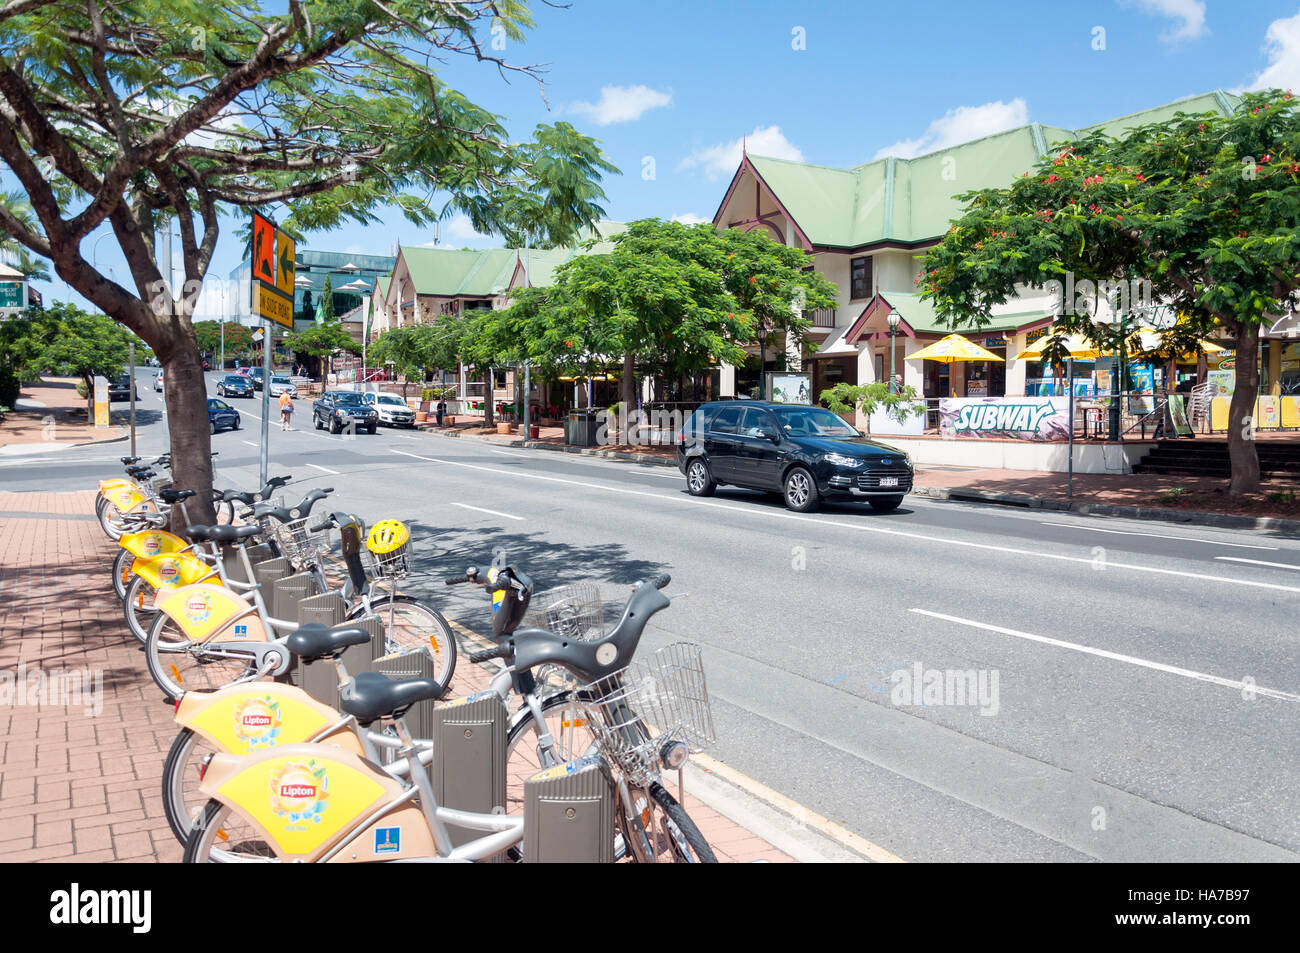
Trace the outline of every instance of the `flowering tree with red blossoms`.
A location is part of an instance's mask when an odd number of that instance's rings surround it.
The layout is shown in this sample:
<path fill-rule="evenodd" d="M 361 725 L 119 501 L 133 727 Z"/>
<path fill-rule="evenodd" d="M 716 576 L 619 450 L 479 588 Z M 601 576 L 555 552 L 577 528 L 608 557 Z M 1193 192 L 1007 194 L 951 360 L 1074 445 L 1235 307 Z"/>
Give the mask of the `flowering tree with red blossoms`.
<path fill-rule="evenodd" d="M 968 207 L 940 242 L 926 253 L 919 289 L 951 327 L 986 325 L 992 308 L 1029 286 L 1041 287 L 1072 274 L 1074 282 L 1115 283 L 1149 281 L 1153 299 L 1177 311 L 1181 322 L 1162 332 L 1166 350 L 1191 350 L 1205 334 L 1227 334 L 1236 341 L 1235 386 L 1227 434 L 1232 466 L 1231 493 L 1258 491 L 1260 476 L 1252 420 L 1259 383 L 1258 351 L 1261 329 L 1286 312 L 1300 285 L 1300 116 L 1291 92 L 1272 91 L 1246 95 L 1231 116 L 1178 114 L 1167 121 L 1136 127 L 1115 138 L 1099 132 L 1061 145 L 1008 188 L 979 190 L 959 196 Z M 1094 322 L 1089 312 L 1064 301 L 1056 322 L 1065 332 L 1084 334 L 1102 346 L 1115 346 L 1116 330 Z"/>

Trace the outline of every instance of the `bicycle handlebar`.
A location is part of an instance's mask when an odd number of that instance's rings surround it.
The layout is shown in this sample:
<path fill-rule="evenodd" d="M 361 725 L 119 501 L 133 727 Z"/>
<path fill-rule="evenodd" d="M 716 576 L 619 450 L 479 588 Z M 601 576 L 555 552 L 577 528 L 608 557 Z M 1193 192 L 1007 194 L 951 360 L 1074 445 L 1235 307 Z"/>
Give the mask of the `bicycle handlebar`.
<path fill-rule="evenodd" d="M 507 659 L 513 655 L 513 644 L 505 644 L 489 650 L 468 655 L 468 660 L 472 663 L 478 663 L 497 658 Z"/>

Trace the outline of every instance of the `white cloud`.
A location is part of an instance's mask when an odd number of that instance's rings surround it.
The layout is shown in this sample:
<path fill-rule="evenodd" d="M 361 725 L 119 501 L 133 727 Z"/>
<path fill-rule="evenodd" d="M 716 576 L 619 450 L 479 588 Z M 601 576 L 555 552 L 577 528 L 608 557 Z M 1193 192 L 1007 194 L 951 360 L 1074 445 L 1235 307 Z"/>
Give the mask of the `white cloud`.
<path fill-rule="evenodd" d="M 742 157 L 742 148 L 752 154 L 765 157 L 803 161 L 804 157 L 802 151 L 787 140 L 779 126 L 773 125 L 766 127 L 758 127 L 748 136 L 695 151 L 679 163 L 678 169 L 690 169 L 698 166 L 703 168 L 709 181 L 715 180 L 722 176 L 731 176 L 739 165 Z"/>
<path fill-rule="evenodd" d="M 686 213 L 676 214 L 671 217 L 671 221 L 678 222 L 689 225 L 701 224 L 712 221 L 710 219 L 702 217 L 690 212 Z"/>
<path fill-rule="evenodd" d="M 1290 89 L 1300 89 L 1300 11 L 1293 17 L 1275 20 L 1268 27 L 1265 39 L 1265 51 L 1268 58 L 1268 66 L 1258 73 L 1250 83 L 1234 92 L 1271 88 Z"/>
<path fill-rule="evenodd" d="M 1025 99 L 1017 98 L 1009 102 L 997 101 L 977 106 L 962 106 L 949 111 L 942 117 L 933 121 L 920 137 L 902 140 L 876 151 L 875 159 L 886 157 L 911 158 L 1027 124 L 1028 111 Z"/>
<path fill-rule="evenodd" d="M 1144 12 L 1154 15 L 1168 17 L 1175 21 L 1159 38 L 1164 41 L 1172 43 L 1199 38 L 1209 33 L 1205 20 L 1206 6 L 1204 0 L 1125 0 L 1126 5 L 1136 6 Z"/>
<path fill-rule="evenodd" d="M 599 126 L 638 120 L 646 111 L 669 105 L 672 100 L 671 92 L 655 90 L 644 85 L 628 86 L 602 86 L 600 100 L 594 104 L 580 101 L 571 103 L 568 108 L 571 112 L 590 116 Z"/>

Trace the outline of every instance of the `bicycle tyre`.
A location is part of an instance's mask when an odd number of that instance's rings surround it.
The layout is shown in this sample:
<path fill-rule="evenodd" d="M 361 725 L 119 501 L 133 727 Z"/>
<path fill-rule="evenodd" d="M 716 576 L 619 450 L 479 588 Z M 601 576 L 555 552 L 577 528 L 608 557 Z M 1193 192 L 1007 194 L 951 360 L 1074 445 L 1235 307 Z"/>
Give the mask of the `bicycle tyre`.
<path fill-rule="evenodd" d="M 187 778 L 197 777 L 201 781 L 201 770 L 193 755 L 204 743 L 215 752 L 220 750 L 188 727 L 181 729 L 171 746 L 164 763 L 161 781 L 164 812 L 171 830 L 182 846 L 186 845 L 195 822 L 186 804 L 185 793 Z M 207 751 L 197 761 L 201 763 L 207 760 Z"/>
<path fill-rule="evenodd" d="M 223 492 L 213 489 L 212 496 L 216 525 L 233 525 L 235 517 L 234 506 L 233 502 L 222 500 Z"/>
<path fill-rule="evenodd" d="M 675 862 L 696 863 L 718 863 L 716 857 L 705 839 L 685 810 L 658 781 L 651 783 L 648 790 L 651 798 L 664 812 L 671 825 L 676 827 L 678 836 L 669 830 L 670 842 Z"/>
<path fill-rule="evenodd" d="M 131 569 L 135 556 L 128 550 L 122 547 L 114 557 L 112 571 L 112 581 L 114 591 L 119 599 L 125 599 L 126 590 L 132 577 Z"/>
<path fill-rule="evenodd" d="M 234 853 L 224 852 L 215 847 L 219 836 L 228 829 L 236 829 L 241 824 L 251 831 L 256 831 L 228 807 L 215 799 L 210 799 L 204 807 L 197 822 L 187 837 L 182 862 L 188 864 L 200 863 L 253 862 L 278 863 L 278 859 L 268 845 L 261 841 L 250 839 L 247 843 L 251 849 Z"/>
<path fill-rule="evenodd" d="M 371 613 L 384 622 L 389 651 L 399 650 L 404 651 L 432 649 L 431 656 L 435 663 L 434 678 L 441 687 L 439 698 L 446 692 L 453 678 L 458 656 L 456 639 L 450 626 L 441 613 L 416 599 L 408 596 L 385 596 L 370 600 Z M 365 616 L 365 606 L 357 606 L 348 614 L 347 621 L 357 621 Z M 395 634 L 389 631 L 389 606 L 393 607 L 393 628 L 398 630 Z M 408 620 L 405 624 L 398 624 L 402 615 Z"/>
<path fill-rule="evenodd" d="M 164 613 L 158 612 L 150 625 L 145 646 L 146 666 L 153 681 L 172 701 L 178 700 L 187 690 L 212 690 L 224 687 L 256 671 L 253 662 L 229 658 L 214 658 L 204 659 L 202 653 L 189 651 L 190 640 L 181 633 L 164 633 L 167 623 L 176 624 Z M 164 634 L 172 636 L 164 643 L 162 639 Z M 185 664 L 185 675 L 178 667 Z"/>
<path fill-rule="evenodd" d="M 143 645 L 147 642 L 149 628 L 157 611 L 153 607 L 157 591 L 143 576 L 133 576 L 128 584 L 122 598 L 124 616 L 128 629 L 135 638 Z"/>

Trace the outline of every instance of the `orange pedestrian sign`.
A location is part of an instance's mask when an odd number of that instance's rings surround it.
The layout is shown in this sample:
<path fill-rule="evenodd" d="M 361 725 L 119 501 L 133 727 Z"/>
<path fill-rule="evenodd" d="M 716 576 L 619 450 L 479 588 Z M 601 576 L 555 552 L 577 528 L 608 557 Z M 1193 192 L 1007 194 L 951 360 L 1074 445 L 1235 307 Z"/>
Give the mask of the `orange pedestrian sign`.
<path fill-rule="evenodd" d="M 275 238 L 277 230 L 271 222 L 259 214 L 254 213 L 253 224 L 252 265 L 252 278 L 274 285 L 276 281 L 276 268 L 275 264 L 276 244 Z"/>
<path fill-rule="evenodd" d="M 253 226 L 251 294 L 251 310 L 254 315 L 292 329 L 293 325 L 295 266 L 295 241 L 262 215 L 254 213 Z"/>

